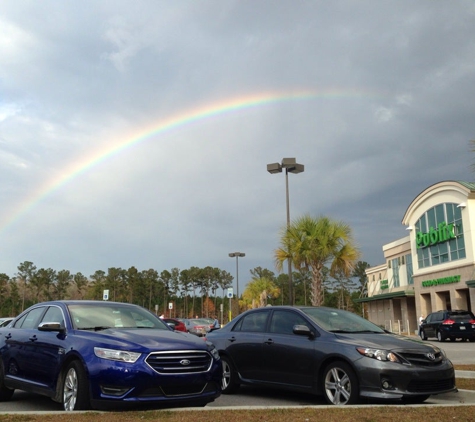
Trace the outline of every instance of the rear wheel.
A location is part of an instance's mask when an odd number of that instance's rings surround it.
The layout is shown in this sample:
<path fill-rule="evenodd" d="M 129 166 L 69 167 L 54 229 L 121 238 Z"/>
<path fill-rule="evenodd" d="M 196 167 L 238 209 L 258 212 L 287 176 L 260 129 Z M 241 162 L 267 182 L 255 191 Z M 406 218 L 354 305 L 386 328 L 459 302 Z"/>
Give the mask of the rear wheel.
<path fill-rule="evenodd" d="M 4 364 L 0 363 L 0 401 L 6 401 L 10 400 L 14 392 L 14 390 L 6 387 L 4 383 L 4 372 L 3 365 Z"/>
<path fill-rule="evenodd" d="M 437 331 L 437 338 L 439 342 L 441 342 L 445 341 L 445 339 L 440 331 Z"/>
<path fill-rule="evenodd" d="M 229 357 L 225 356 L 222 356 L 221 359 L 223 371 L 222 384 L 222 392 L 225 394 L 231 394 L 237 391 L 239 387 L 238 377 L 237 372 L 234 366 Z"/>
<path fill-rule="evenodd" d="M 79 361 L 72 361 L 66 369 L 63 381 L 63 407 L 65 411 L 84 410 L 90 409 L 89 389 L 87 377 L 84 369 Z"/>
<path fill-rule="evenodd" d="M 323 375 L 323 385 L 325 398 L 329 404 L 339 405 L 356 404 L 359 399 L 359 390 L 358 381 L 355 373 L 351 367 L 346 362 L 333 362 L 325 368 Z"/>

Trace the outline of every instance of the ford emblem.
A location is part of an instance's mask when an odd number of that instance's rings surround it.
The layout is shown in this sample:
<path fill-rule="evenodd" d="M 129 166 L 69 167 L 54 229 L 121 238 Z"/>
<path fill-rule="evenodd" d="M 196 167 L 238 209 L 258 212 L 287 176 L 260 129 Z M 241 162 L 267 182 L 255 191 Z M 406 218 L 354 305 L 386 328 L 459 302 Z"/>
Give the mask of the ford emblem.
<path fill-rule="evenodd" d="M 190 363 L 190 361 L 186 359 L 182 359 L 180 362 L 180 364 L 184 366 L 188 366 Z"/>
<path fill-rule="evenodd" d="M 435 359 L 435 355 L 433 353 L 429 353 L 426 355 L 429 360 L 434 361 Z"/>

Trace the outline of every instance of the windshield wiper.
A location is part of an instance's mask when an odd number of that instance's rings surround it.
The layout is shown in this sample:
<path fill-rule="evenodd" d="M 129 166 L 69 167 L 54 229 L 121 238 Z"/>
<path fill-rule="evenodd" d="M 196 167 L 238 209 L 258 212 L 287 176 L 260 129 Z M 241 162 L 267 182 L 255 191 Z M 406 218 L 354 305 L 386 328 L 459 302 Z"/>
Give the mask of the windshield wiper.
<path fill-rule="evenodd" d="M 98 331 L 105 330 L 111 328 L 110 326 L 96 326 L 94 327 L 89 327 L 79 328 L 79 330 L 83 330 Z"/>
<path fill-rule="evenodd" d="M 378 331 L 364 330 L 357 330 L 353 331 L 343 330 L 330 330 L 330 332 L 335 333 L 342 333 L 355 334 L 366 333 L 375 333 L 380 334 L 383 333 Z"/>

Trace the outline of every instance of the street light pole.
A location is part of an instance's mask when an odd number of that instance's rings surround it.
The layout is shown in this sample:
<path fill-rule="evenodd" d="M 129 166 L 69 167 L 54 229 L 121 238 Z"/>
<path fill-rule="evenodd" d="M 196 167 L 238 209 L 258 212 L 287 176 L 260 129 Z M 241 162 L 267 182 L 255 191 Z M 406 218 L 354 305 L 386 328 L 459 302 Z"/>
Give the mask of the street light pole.
<path fill-rule="evenodd" d="M 241 257 L 245 257 L 245 253 L 237 252 L 233 252 L 235 253 L 229 253 L 229 257 L 233 258 L 234 256 L 236 259 L 236 275 L 237 293 L 237 298 L 239 301 L 239 286 L 238 267 L 238 258 Z"/>
<path fill-rule="evenodd" d="M 285 168 L 286 192 L 286 202 L 287 224 L 287 229 L 291 228 L 290 227 L 290 218 L 289 191 L 288 172 L 296 174 L 304 172 L 304 165 L 297 163 L 295 158 L 283 158 L 282 163 L 273 163 L 267 165 L 267 171 L 272 174 L 281 173 L 283 168 Z M 290 257 L 290 250 L 289 252 L 288 265 L 289 301 L 289 305 L 293 306 L 293 295 L 292 270 L 292 263 Z"/>

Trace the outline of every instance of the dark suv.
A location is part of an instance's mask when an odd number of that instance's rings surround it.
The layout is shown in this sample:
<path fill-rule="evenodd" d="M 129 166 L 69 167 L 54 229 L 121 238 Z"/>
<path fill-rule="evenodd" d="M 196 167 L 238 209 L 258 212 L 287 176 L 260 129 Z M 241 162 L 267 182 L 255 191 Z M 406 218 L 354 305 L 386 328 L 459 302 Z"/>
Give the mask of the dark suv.
<path fill-rule="evenodd" d="M 431 313 L 423 320 L 419 328 L 420 336 L 422 340 L 426 340 L 432 337 L 436 337 L 440 342 L 445 341 L 448 337 L 452 342 L 459 338 L 463 340 L 475 341 L 475 317 L 473 313 L 469 311 L 459 310 L 451 310 L 453 311 L 444 310 Z"/>

